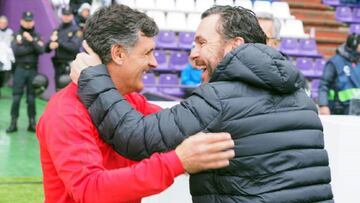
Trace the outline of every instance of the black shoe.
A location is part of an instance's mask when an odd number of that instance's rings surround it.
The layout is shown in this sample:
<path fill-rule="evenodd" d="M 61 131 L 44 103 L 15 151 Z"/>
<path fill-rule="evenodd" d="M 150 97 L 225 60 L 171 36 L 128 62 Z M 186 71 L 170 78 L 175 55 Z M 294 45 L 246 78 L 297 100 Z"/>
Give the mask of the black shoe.
<path fill-rule="evenodd" d="M 36 130 L 36 123 L 34 118 L 30 118 L 29 121 L 29 125 L 27 131 L 31 132 L 35 132 Z"/>
<path fill-rule="evenodd" d="M 6 129 L 6 133 L 12 133 L 17 131 L 18 130 L 17 127 L 17 119 L 13 118 L 11 121 L 11 122 L 10 126 Z"/>

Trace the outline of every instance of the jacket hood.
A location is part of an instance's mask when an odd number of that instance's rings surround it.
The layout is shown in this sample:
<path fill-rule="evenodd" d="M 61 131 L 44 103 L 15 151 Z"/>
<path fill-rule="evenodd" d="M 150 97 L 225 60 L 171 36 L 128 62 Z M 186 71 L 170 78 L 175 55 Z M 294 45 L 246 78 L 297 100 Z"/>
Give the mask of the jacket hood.
<path fill-rule="evenodd" d="M 261 44 L 246 43 L 246 44 L 241 45 L 226 55 L 217 67 L 214 72 L 210 82 L 221 81 L 240 81 L 251 85 L 260 88 L 277 93 L 285 94 L 294 92 L 300 88 L 302 83 L 300 73 L 294 65 L 289 61 L 278 51 L 268 46 Z"/>
<path fill-rule="evenodd" d="M 336 49 L 336 53 L 342 56 L 348 60 L 352 62 L 358 62 L 360 57 L 360 53 L 359 53 L 355 51 L 353 51 L 344 44 L 343 44 Z"/>

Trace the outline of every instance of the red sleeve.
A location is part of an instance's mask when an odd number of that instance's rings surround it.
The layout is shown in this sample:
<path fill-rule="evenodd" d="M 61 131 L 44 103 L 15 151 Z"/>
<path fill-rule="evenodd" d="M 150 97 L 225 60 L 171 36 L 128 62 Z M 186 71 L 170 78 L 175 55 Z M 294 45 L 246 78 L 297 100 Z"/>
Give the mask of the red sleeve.
<path fill-rule="evenodd" d="M 103 166 L 102 161 L 102 154 L 97 145 L 94 135 L 95 128 L 91 123 L 90 119 L 84 118 L 84 116 L 70 114 L 56 117 L 56 125 L 51 125 L 51 123 L 41 130 L 47 135 L 46 140 L 47 149 L 52 159 L 59 177 L 61 178 L 69 195 L 77 202 L 87 202 L 106 203 L 136 200 L 140 198 L 161 192 L 173 183 L 173 178 L 184 172 L 183 168 L 180 161 L 174 151 L 161 154 L 154 154 L 148 159 L 144 160 L 129 167 L 121 168 L 113 170 L 106 170 Z"/>
<path fill-rule="evenodd" d="M 137 111 L 141 113 L 145 116 L 150 114 L 155 113 L 161 110 L 162 110 L 162 108 L 154 104 L 149 103 L 146 98 L 142 95 L 137 93 L 133 93 L 125 95 L 125 97 L 128 101 Z"/>

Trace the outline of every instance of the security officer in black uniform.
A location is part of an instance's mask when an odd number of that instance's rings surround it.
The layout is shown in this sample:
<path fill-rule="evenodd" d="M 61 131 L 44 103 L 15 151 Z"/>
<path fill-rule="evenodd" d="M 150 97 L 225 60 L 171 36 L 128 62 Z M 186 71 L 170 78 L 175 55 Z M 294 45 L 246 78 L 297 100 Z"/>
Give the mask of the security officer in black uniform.
<path fill-rule="evenodd" d="M 17 119 L 19 115 L 19 111 L 20 103 L 24 88 L 26 88 L 27 104 L 27 110 L 29 121 L 28 131 L 35 132 L 35 124 L 36 126 L 35 116 L 36 112 L 35 107 L 35 98 L 34 91 L 32 86 L 32 82 L 37 73 L 37 66 L 40 53 L 41 55 L 44 51 L 44 44 L 42 40 L 40 35 L 36 32 L 34 27 L 35 23 L 33 17 L 33 12 L 27 11 L 23 13 L 20 23 L 21 26 L 19 31 L 14 35 L 14 39 L 11 44 L 15 57 L 16 61 L 15 68 L 13 76 L 13 100 L 11 108 L 11 123 L 9 127 L 5 132 L 9 133 L 17 131 Z"/>
<path fill-rule="evenodd" d="M 62 11 L 62 18 L 61 16 L 62 24 L 58 28 L 54 30 L 50 38 L 50 40 L 46 45 L 45 51 L 48 53 L 55 49 L 55 55 L 52 59 L 53 65 L 55 69 L 55 78 L 56 90 L 63 88 L 66 84 L 61 80 L 61 76 L 64 77 L 68 77 L 70 71 L 69 64 L 71 61 L 75 59 L 76 55 L 79 51 L 81 46 L 82 38 L 82 33 L 77 25 L 73 21 L 74 17 L 70 8 L 63 8 Z M 70 77 L 68 81 L 70 83 Z"/>

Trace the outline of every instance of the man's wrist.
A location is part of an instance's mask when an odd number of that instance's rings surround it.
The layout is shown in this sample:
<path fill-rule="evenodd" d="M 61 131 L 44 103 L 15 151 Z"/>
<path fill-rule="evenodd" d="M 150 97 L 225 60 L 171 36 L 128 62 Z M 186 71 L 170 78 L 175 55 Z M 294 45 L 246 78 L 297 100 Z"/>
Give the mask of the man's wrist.
<path fill-rule="evenodd" d="M 175 151 L 176 150 L 172 150 L 172 151 L 165 153 L 164 155 L 168 161 L 171 168 L 174 174 L 174 178 L 175 177 L 184 173 L 185 173 L 185 170 L 181 161 Z"/>

